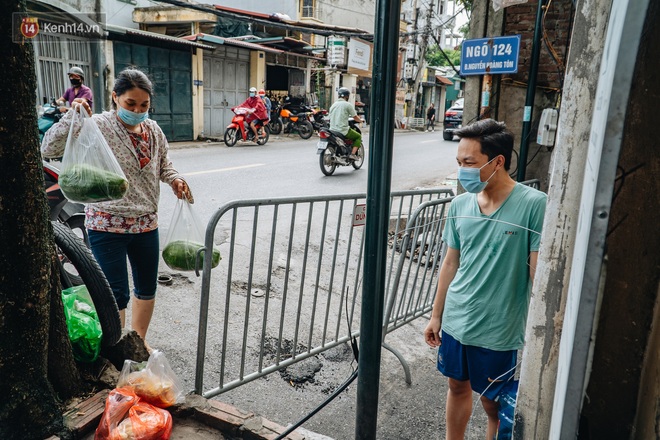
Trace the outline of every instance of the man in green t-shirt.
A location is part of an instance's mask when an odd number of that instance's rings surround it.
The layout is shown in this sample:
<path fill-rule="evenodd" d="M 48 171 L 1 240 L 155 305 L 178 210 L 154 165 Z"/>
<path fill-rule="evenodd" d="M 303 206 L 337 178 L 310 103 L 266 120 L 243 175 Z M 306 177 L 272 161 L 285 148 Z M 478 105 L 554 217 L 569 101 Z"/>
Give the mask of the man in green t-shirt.
<path fill-rule="evenodd" d="M 460 138 L 457 155 L 458 179 L 467 192 L 456 197 L 449 207 L 442 238 L 447 245 L 447 252 L 440 271 L 437 290 L 431 318 L 424 332 L 426 344 L 438 348 L 438 370 L 449 379 L 446 407 L 446 439 L 463 439 L 472 410 L 472 391 L 479 393 L 488 419 L 486 438 L 494 438 L 498 424 L 498 394 L 515 372 L 518 349 L 522 349 L 532 281 L 536 265 L 547 196 L 542 192 L 516 182 L 509 175 L 513 143 L 513 136 L 503 123 L 485 118 L 455 132 Z"/>
<path fill-rule="evenodd" d="M 349 88 L 341 87 L 338 91 L 338 95 L 339 99 L 332 105 L 329 111 L 330 123 L 330 130 L 340 133 L 346 138 L 352 140 L 352 151 L 348 158 L 352 160 L 359 160 L 356 154 L 361 144 L 361 134 L 349 127 L 349 119 L 352 118 L 359 123 L 363 120 L 358 116 L 354 106 L 348 100 L 350 93 Z"/>

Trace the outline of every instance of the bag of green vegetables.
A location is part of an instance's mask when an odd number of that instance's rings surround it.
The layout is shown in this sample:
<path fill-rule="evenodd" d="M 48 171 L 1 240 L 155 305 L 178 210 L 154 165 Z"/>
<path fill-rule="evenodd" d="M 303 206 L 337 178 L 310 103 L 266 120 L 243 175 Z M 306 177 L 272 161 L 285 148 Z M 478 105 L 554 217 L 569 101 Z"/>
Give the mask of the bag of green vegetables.
<path fill-rule="evenodd" d="M 197 269 L 202 270 L 205 261 L 204 230 L 202 224 L 193 210 L 192 206 L 186 198 L 177 200 L 174 210 L 172 219 L 162 254 L 163 259 L 170 269 L 184 271 L 191 271 Z M 217 267 L 221 258 L 220 253 L 217 249 L 213 248 L 211 258 L 211 268 Z"/>

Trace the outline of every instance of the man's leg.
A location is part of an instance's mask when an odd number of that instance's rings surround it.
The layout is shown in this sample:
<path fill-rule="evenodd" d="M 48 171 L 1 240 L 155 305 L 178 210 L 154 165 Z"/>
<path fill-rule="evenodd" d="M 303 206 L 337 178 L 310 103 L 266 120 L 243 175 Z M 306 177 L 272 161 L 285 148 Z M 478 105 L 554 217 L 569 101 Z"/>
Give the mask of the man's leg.
<path fill-rule="evenodd" d="M 472 410 L 472 389 L 469 381 L 459 381 L 448 377 L 449 390 L 447 394 L 446 407 L 446 440 L 463 440 Z M 489 427 L 490 425 L 490 417 L 489 419 Z"/>
<path fill-rule="evenodd" d="M 254 134 L 255 138 L 255 139 L 259 137 L 258 132 L 256 126 L 256 120 L 254 120 L 250 122 L 250 126 Z"/>
<path fill-rule="evenodd" d="M 482 396 L 481 401 L 483 407 L 486 413 L 488 418 L 487 429 L 487 433 L 486 438 L 490 439 L 494 438 L 497 431 L 499 421 L 498 414 L 499 407 L 499 403 Z"/>
<path fill-rule="evenodd" d="M 345 137 L 353 141 L 352 145 L 353 145 L 351 153 L 352 155 L 356 155 L 356 154 L 358 150 L 361 145 L 361 134 L 358 132 L 354 130 L 349 128 L 349 130 Z"/>

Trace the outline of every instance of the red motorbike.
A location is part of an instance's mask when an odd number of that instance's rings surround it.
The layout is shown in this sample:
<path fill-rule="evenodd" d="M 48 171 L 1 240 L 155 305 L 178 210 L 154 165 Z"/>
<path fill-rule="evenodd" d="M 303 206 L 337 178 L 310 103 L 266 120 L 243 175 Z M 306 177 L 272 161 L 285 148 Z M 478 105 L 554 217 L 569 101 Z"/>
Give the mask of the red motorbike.
<path fill-rule="evenodd" d="M 247 115 L 251 114 L 255 110 L 242 107 L 236 107 L 231 109 L 235 115 L 232 119 L 231 123 L 228 125 L 224 134 L 224 140 L 227 146 L 230 147 L 234 146 L 239 140 L 246 141 L 253 141 L 260 145 L 266 144 L 269 138 L 269 129 L 262 121 L 258 121 L 256 125 L 258 132 L 263 134 L 254 139 L 254 134 L 246 120 Z"/>

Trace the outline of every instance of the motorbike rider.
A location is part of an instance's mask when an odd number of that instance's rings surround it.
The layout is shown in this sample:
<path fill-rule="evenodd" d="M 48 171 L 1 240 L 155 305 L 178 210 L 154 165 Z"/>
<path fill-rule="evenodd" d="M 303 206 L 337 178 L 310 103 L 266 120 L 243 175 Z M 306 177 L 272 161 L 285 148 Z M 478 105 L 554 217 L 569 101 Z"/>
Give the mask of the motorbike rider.
<path fill-rule="evenodd" d="M 353 141 L 352 153 L 347 157 L 352 160 L 358 160 L 356 154 L 361 144 L 361 134 L 355 130 L 351 129 L 348 122 L 351 117 L 356 122 L 361 123 L 362 119 L 358 116 L 354 106 L 348 102 L 350 94 L 350 89 L 341 86 L 338 91 L 338 95 L 339 99 L 332 105 L 329 111 L 330 123 L 330 130 L 336 132 L 341 133 L 344 137 Z"/>
<path fill-rule="evenodd" d="M 246 121 L 249 125 L 256 139 L 260 136 L 256 126 L 258 122 L 268 121 L 269 117 L 267 113 L 266 108 L 261 98 L 257 94 L 257 90 L 254 86 L 249 89 L 249 98 L 237 107 L 251 109 L 252 111 L 246 116 Z"/>
<path fill-rule="evenodd" d="M 93 94 L 91 89 L 83 84 L 84 82 L 84 71 L 79 67 L 73 67 L 68 71 L 68 75 L 71 87 L 66 90 L 62 97 L 57 100 L 57 103 L 63 107 L 59 107 L 61 112 L 66 112 L 69 108 L 64 107 L 64 103 L 68 102 L 70 106 L 76 98 L 80 98 L 85 99 L 91 108 L 93 107 Z"/>
<path fill-rule="evenodd" d="M 267 97 L 264 89 L 260 89 L 258 92 L 258 95 L 262 100 L 265 106 L 268 117 L 268 119 L 264 121 L 263 122 L 262 130 L 265 130 L 265 127 L 270 119 L 271 112 L 272 108 L 272 104 L 269 98 Z M 261 132 L 263 133 L 261 134 L 265 136 L 265 132 Z"/>

